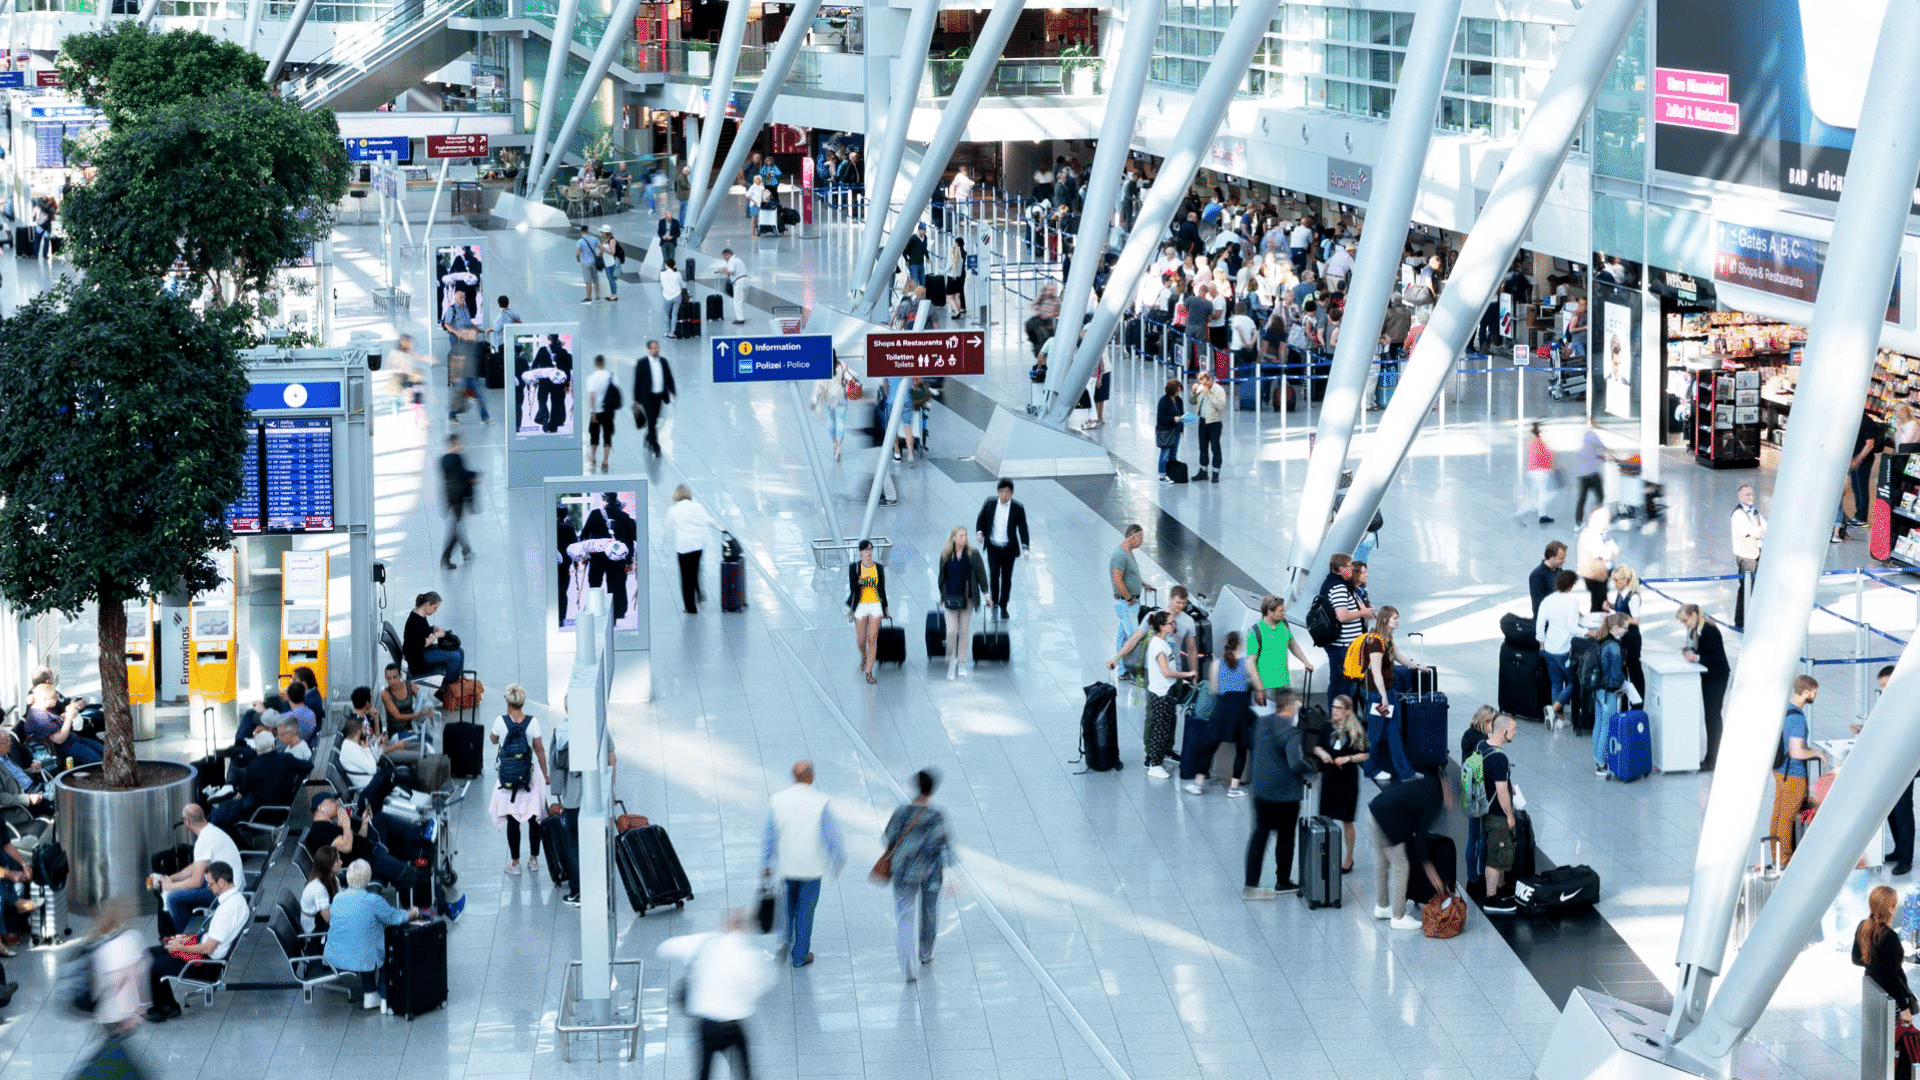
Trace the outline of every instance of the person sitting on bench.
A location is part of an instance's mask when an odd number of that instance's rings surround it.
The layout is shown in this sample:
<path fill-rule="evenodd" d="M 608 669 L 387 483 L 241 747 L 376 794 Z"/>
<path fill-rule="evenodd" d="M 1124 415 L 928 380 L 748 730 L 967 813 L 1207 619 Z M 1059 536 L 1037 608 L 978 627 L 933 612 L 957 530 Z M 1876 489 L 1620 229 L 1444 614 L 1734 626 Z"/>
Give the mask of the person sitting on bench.
<path fill-rule="evenodd" d="M 245 898 L 236 886 L 234 864 L 217 859 L 204 867 L 205 885 L 214 902 L 207 926 L 194 943 L 165 932 L 161 944 L 150 948 L 149 997 L 153 1003 L 146 1013 L 148 1022 L 161 1023 L 181 1015 L 182 1011 L 164 978 L 185 974 L 194 965 L 204 963 L 223 963 L 230 953 L 232 946 L 251 920 L 251 911 Z"/>

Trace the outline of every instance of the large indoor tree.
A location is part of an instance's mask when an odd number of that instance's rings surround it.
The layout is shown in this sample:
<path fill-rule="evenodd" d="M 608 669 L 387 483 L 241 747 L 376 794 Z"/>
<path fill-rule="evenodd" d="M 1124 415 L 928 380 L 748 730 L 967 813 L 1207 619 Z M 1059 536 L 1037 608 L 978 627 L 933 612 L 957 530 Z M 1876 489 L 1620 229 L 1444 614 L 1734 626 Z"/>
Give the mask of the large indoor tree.
<path fill-rule="evenodd" d="M 62 40 L 56 63 L 63 87 L 89 105 L 101 108 L 113 126 L 119 127 L 158 107 L 198 98 L 216 96 L 235 90 L 264 91 L 265 59 L 235 43 L 197 31 L 181 29 L 160 33 L 125 19 L 107 30 L 71 35 Z"/>
<path fill-rule="evenodd" d="M 81 151 L 95 175 L 68 195 L 63 210 L 71 260 L 92 278 L 160 279 L 171 270 L 182 269 L 196 293 L 204 292 L 216 307 L 267 294 L 279 269 L 304 257 L 329 234 L 351 176 L 345 150 L 331 110 L 311 111 L 258 91 L 239 90 L 144 108 L 136 122 L 116 127 L 106 139 Z"/>
<path fill-rule="evenodd" d="M 240 496 L 246 440 L 244 334 L 237 306 L 200 317 L 186 300 L 159 291 L 157 280 L 134 281 L 103 274 L 82 283 L 66 277 L 0 325 L 0 470 L 0 593 L 26 618 L 54 610 L 76 618 L 88 604 L 95 604 L 105 727 L 104 782 L 115 789 L 138 787 L 125 657 L 126 603 L 162 589 L 206 591 L 220 580 L 210 555 L 232 543 L 224 509 Z"/>

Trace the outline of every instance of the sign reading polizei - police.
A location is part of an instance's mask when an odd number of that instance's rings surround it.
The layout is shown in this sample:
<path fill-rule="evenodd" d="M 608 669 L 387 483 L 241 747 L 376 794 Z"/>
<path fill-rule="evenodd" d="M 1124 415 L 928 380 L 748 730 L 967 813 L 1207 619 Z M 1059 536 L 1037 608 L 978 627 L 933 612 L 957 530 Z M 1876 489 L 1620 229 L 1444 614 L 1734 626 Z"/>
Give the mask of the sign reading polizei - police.
<path fill-rule="evenodd" d="M 830 378 L 833 374 L 834 353 L 832 336 L 815 334 L 762 337 L 717 337 L 712 339 L 713 378 L 715 382 L 781 381 Z"/>
<path fill-rule="evenodd" d="M 980 331 L 951 331 L 887 332 L 869 333 L 866 338 L 866 368 L 868 376 L 878 378 L 985 374 L 984 336 Z"/>

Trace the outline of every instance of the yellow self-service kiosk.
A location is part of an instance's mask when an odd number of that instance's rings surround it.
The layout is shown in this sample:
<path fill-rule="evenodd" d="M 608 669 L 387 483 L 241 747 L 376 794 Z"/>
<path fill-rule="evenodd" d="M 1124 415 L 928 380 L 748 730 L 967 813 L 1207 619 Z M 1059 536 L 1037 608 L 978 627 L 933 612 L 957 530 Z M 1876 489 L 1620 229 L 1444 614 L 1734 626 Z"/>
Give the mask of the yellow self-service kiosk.
<path fill-rule="evenodd" d="M 151 599 L 126 601 L 125 661 L 127 672 L 128 698 L 131 710 L 136 742 L 156 738 L 155 709 L 156 696 L 154 619 L 156 609 Z"/>
<path fill-rule="evenodd" d="M 298 667 L 310 667 L 315 674 L 323 700 L 329 683 L 328 650 L 330 555 L 323 551 L 289 551 L 282 554 L 282 605 L 280 614 L 279 675 L 283 685 Z"/>
<path fill-rule="evenodd" d="M 221 583 L 213 591 L 194 597 L 189 610 L 189 700 L 192 725 L 201 729 L 202 738 L 212 738 L 217 733 L 237 730 L 238 643 L 234 589 L 235 553 L 231 549 L 213 554 L 221 575 Z"/>

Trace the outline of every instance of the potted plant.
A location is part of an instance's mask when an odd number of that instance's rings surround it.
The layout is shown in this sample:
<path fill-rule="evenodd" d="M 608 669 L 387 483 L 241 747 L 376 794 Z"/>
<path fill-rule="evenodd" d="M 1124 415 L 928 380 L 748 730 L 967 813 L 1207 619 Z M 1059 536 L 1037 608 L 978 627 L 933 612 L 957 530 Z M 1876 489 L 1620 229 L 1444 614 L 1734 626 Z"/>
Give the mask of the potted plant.
<path fill-rule="evenodd" d="M 698 78 L 710 78 L 713 46 L 710 42 L 702 40 L 691 40 L 686 43 L 687 51 L 687 71 L 689 75 Z"/>
<path fill-rule="evenodd" d="M 1077 96 L 1094 96 L 1098 94 L 1098 73 L 1100 69 L 1100 58 L 1089 53 L 1083 45 L 1077 43 L 1065 47 L 1059 55 L 1063 73 L 1066 78 L 1068 93 Z"/>
<path fill-rule="evenodd" d="M 971 56 L 972 48 L 971 44 L 963 44 L 954 48 L 942 59 L 936 62 L 934 69 L 934 96 L 940 97 L 950 96 L 964 68 L 966 60 Z"/>

